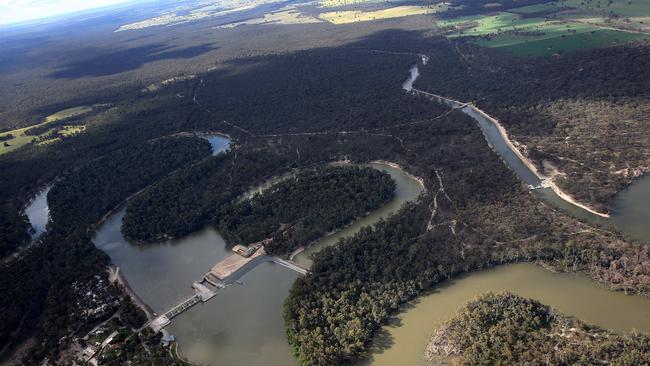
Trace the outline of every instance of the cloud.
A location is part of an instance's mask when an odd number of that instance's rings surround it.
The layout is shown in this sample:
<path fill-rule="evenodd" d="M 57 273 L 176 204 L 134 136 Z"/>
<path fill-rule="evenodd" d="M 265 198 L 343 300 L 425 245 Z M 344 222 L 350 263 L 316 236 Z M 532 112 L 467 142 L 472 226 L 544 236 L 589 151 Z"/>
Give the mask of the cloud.
<path fill-rule="evenodd" d="M 86 10 L 127 2 L 133 0 L 36 0 L 0 0 L 0 24 L 8 24 L 35 20 L 48 17 Z"/>

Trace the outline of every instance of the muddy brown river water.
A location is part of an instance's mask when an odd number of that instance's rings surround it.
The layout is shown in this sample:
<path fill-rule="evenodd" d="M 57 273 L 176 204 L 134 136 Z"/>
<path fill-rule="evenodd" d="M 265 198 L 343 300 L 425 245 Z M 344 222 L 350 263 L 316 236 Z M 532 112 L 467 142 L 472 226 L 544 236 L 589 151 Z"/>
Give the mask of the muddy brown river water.
<path fill-rule="evenodd" d="M 635 330 L 650 332 L 650 299 L 609 291 L 583 276 L 554 274 L 531 264 L 514 264 L 466 275 L 437 286 L 432 292 L 405 306 L 403 310 L 391 323 L 383 328 L 373 345 L 371 355 L 361 364 L 382 365 L 417 365 L 422 363 L 423 350 L 428 337 L 442 321 L 449 318 L 462 305 L 477 295 L 485 292 L 506 290 L 538 300 L 589 323 L 620 332 Z M 273 263 L 264 263 L 242 277 L 239 284 L 228 287 L 208 303 L 200 304 L 175 319 L 167 329 L 176 336 L 183 356 L 199 364 L 224 365 L 295 365 L 287 342 L 282 315 L 282 304 L 298 274 Z M 192 293 L 191 284 L 202 276 L 212 265 L 230 254 L 221 236 L 212 229 L 207 229 L 181 239 L 152 245 L 138 246 L 127 243 L 120 230 L 124 209 L 114 214 L 97 230 L 94 240 L 96 246 L 106 252 L 120 269 L 136 293 L 156 312 L 162 312 Z M 643 177 L 617 196 L 609 220 L 597 217 L 559 198 L 549 189 L 538 189 L 536 193 L 542 198 L 573 215 L 587 220 L 614 225 L 631 237 L 650 243 L 650 177 Z M 386 171 L 397 183 L 396 196 L 391 202 L 339 232 L 324 238 L 294 258 L 305 267 L 311 264 L 310 255 L 326 246 L 336 244 L 340 238 L 355 234 L 362 226 L 371 225 L 397 211 L 405 201 L 415 200 L 423 189 L 419 182 L 398 169 L 384 164 L 369 164 L 375 168 Z M 540 182 L 507 146 L 487 120 L 474 115 L 486 138 L 503 159 L 524 182 L 535 186 Z M 43 232 L 47 218 L 46 191 L 38 196 L 25 210 L 38 234 Z M 230 144 L 225 137 L 209 136 L 215 153 L 227 150 Z M 420 73 L 415 66 L 403 88 L 410 90 Z"/>

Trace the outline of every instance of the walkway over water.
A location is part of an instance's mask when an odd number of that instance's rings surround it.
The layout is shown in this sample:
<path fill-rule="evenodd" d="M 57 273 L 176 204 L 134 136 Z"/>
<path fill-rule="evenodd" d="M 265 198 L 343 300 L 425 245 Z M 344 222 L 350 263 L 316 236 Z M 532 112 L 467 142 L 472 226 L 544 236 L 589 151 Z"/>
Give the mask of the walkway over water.
<path fill-rule="evenodd" d="M 242 275 L 251 270 L 259 264 L 266 262 L 272 262 L 294 271 L 302 275 L 307 275 L 310 271 L 289 260 L 285 260 L 278 257 L 266 255 L 263 246 L 250 257 L 243 257 L 238 254 L 232 254 L 216 264 L 210 271 L 206 273 L 202 279 L 191 284 L 195 294 L 185 299 L 161 315 L 152 320 L 147 324 L 154 332 L 158 332 L 171 323 L 172 319 L 191 308 L 197 304 L 208 301 L 218 294 L 220 290 L 233 283 Z"/>

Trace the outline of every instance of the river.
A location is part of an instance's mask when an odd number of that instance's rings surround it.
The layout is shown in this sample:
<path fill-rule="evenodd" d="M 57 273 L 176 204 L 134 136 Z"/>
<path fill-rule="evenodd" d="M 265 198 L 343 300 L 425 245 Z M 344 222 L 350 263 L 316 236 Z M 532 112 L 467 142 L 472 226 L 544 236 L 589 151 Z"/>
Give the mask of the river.
<path fill-rule="evenodd" d="M 408 92 L 414 91 L 434 98 L 454 108 L 458 108 L 477 122 L 489 144 L 524 183 L 536 189 L 532 190 L 536 196 L 576 218 L 607 227 L 614 228 L 624 233 L 629 237 L 650 244 L 650 189 L 650 175 L 637 179 L 632 185 L 616 195 L 611 208 L 610 218 L 598 213 L 574 201 L 564 193 L 550 187 L 536 170 L 504 136 L 507 132 L 474 106 L 416 89 L 412 86 L 420 74 L 417 63 L 410 70 L 410 75 L 401 87 Z"/>
<path fill-rule="evenodd" d="M 293 258 L 294 261 L 305 268 L 311 267 L 312 261 L 310 256 L 328 246 L 336 244 L 340 239 L 351 236 L 358 232 L 362 227 L 372 225 L 382 218 L 386 218 L 399 210 L 406 201 L 415 201 L 424 188 L 421 183 L 398 168 L 382 163 L 359 164 L 358 166 L 371 167 L 387 173 L 396 183 L 395 197 L 385 205 L 374 211 L 370 214 L 356 221 L 351 225 L 337 232 L 322 238 Z"/>
<path fill-rule="evenodd" d="M 298 274 L 273 263 L 263 263 L 239 279 L 241 285 L 230 285 L 209 302 L 200 304 L 176 318 L 166 329 L 177 337 L 181 354 L 194 362 L 221 365 L 243 364 L 248 365 L 285 365 L 293 363 L 285 333 L 282 315 L 282 304 Z M 107 253 L 120 270 L 138 296 L 157 313 L 162 313 L 193 293 L 190 285 L 202 277 L 215 263 L 231 254 L 221 236 L 210 227 L 181 239 L 150 245 L 132 245 L 125 240 L 120 230 L 124 208 L 101 225 L 93 240 L 97 247 Z"/>
<path fill-rule="evenodd" d="M 379 366 L 391 366 L 396 365 L 415 366 L 423 364 L 423 352 L 429 337 L 442 322 L 452 317 L 461 306 L 481 293 L 507 291 L 527 297 L 536 299 L 545 304 L 553 306 L 568 315 L 574 316 L 589 323 L 620 332 L 628 332 L 634 329 L 650 333 L 650 298 L 626 295 L 621 292 L 614 292 L 600 286 L 585 276 L 553 273 L 533 264 L 522 263 L 502 266 L 492 269 L 461 276 L 436 286 L 432 292 L 404 306 L 403 311 L 391 320 L 390 324 L 383 327 L 373 344 L 371 357 L 364 363 Z"/>
<path fill-rule="evenodd" d="M 448 318 L 463 304 L 478 294 L 488 291 L 508 290 L 524 296 L 532 297 L 588 322 L 618 331 L 639 330 L 650 331 L 650 299 L 608 291 L 583 276 L 554 274 L 530 264 L 515 264 L 463 276 L 438 286 L 429 294 L 407 305 L 391 324 L 384 327 L 373 345 L 374 352 L 365 363 L 376 365 L 416 365 L 420 363 L 427 338 L 439 323 Z M 167 329 L 177 337 L 182 355 L 197 363 L 257 365 L 295 365 L 287 343 L 281 307 L 297 274 L 274 263 L 264 263 L 240 278 L 240 284 L 229 286 L 208 303 L 200 304 L 176 318 Z M 131 245 L 125 240 L 120 231 L 124 210 L 120 210 L 101 225 L 93 240 L 96 246 L 106 252 L 121 270 L 135 292 L 156 312 L 162 312 L 192 293 L 190 286 L 217 262 L 230 254 L 222 237 L 210 227 L 184 238 L 153 245 Z M 404 202 L 415 199 L 423 188 L 417 180 L 394 167 L 375 163 L 366 165 L 388 172 L 397 184 L 396 197 L 388 204 L 344 229 L 320 240 L 293 259 L 306 267 L 311 264 L 310 254 L 356 232 L 363 226 L 374 224 L 378 219 L 396 212 Z M 508 146 L 490 121 L 476 118 L 492 146 L 525 183 L 538 187 L 541 181 Z M 618 197 L 614 206 L 612 222 L 630 215 L 648 214 L 647 210 L 637 210 L 647 197 L 649 179 L 642 179 Z M 209 136 L 215 154 L 226 150 L 231 144 L 225 137 Z M 555 195 L 558 206 L 593 219 L 587 212 Z M 409 91 L 419 74 L 416 67 L 403 87 Z M 534 190 L 553 202 L 555 192 L 545 188 Z M 629 204 L 637 208 L 630 211 Z"/>
<path fill-rule="evenodd" d="M 32 228 L 30 233 L 33 240 L 37 239 L 45 232 L 47 224 L 49 220 L 49 207 L 47 201 L 47 195 L 52 187 L 51 185 L 41 190 L 28 205 L 25 209 L 25 214 L 28 218 Z"/>
<path fill-rule="evenodd" d="M 610 291 L 582 275 L 555 274 L 532 264 L 512 264 L 485 271 L 468 274 L 438 285 L 431 292 L 404 306 L 402 311 L 388 325 L 384 326 L 373 342 L 370 356 L 361 364 L 378 366 L 389 365 L 424 365 L 423 352 L 429 337 L 442 322 L 450 318 L 464 304 L 481 293 L 488 292 L 508 291 L 527 297 L 533 298 L 589 323 L 618 332 L 628 332 L 634 330 L 650 333 L 650 298 L 639 296 L 629 296 L 623 293 Z M 615 227 L 632 237 L 650 244 L 650 176 L 644 176 L 617 195 L 612 206 L 611 219 L 602 217 L 562 198 L 551 187 L 537 188 L 533 192 L 541 198 L 575 217 L 596 223 Z M 504 138 L 500 128 L 474 108 L 449 100 L 440 100 L 454 107 L 459 108 L 477 122 L 489 144 L 524 183 L 534 187 L 540 187 L 542 180 Z M 411 76 L 403 86 L 406 91 L 414 90 L 412 86 L 419 73 L 411 71 Z"/>
<path fill-rule="evenodd" d="M 612 213 L 611 217 L 617 228 L 628 235 L 644 242 L 650 245 L 650 175 L 645 175 L 632 183 L 632 185 L 616 195 L 611 209 Z"/>
<path fill-rule="evenodd" d="M 281 366 L 295 364 L 286 336 L 282 310 L 282 304 L 298 274 L 275 263 L 266 262 L 259 265 L 241 277 L 237 284 L 229 286 L 208 302 L 197 305 L 174 319 L 166 329 L 176 336 L 181 354 L 188 359 L 201 364 L 224 365 L 274 365 Z M 96 246 L 109 255 L 113 263 L 118 266 L 132 289 L 155 313 L 161 313 L 192 294 L 191 284 L 202 277 L 213 265 L 230 254 L 223 239 L 215 230 L 208 228 L 184 238 L 151 245 L 133 245 L 127 242 L 120 231 L 125 209 L 121 209 L 106 220 L 98 229 L 93 239 Z M 303 261 L 310 263 L 309 255 L 317 248 L 322 248 L 337 242 L 339 237 L 350 235 L 361 228 L 395 212 L 408 200 L 414 200 L 424 188 L 420 183 L 397 168 L 381 163 L 363 164 L 387 172 L 396 182 L 395 197 L 388 203 L 367 217 L 357 221 L 343 230 L 318 241 L 299 258 Z M 209 136 L 217 154 L 224 151 L 231 145 L 218 136 Z"/>

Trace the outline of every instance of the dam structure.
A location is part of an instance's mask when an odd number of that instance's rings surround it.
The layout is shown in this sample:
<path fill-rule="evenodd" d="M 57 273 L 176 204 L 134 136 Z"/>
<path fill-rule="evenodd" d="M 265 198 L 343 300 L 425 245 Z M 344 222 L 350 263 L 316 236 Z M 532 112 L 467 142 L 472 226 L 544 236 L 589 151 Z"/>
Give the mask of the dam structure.
<path fill-rule="evenodd" d="M 266 262 L 272 262 L 294 271 L 302 275 L 307 275 L 310 271 L 294 262 L 274 256 L 267 255 L 264 249 L 263 241 L 247 246 L 237 245 L 232 249 L 234 253 L 215 264 L 200 280 L 193 282 L 192 287 L 194 294 L 182 300 L 176 305 L 150 321 L 144 326 L 148 326 L 155 332 L 160 331 L 171 323 L 172 319 L 176 317 L 196 305 L 208 301 L 218 294 L 219 291 L 237 282 L 239 278 L 260 264 Z"/>

